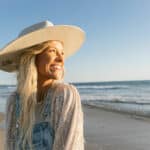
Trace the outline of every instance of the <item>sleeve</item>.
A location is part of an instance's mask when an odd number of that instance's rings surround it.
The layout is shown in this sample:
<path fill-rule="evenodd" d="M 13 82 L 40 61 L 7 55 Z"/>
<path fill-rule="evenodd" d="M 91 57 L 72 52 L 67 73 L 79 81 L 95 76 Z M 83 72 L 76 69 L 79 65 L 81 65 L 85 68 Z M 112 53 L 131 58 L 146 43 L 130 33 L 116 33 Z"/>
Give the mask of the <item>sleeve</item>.
<path fill-rule="evenodd" d="M 13 93 L 8 99 L 6 105 L 6 117 L 5 122 L 6 126 L 5 135 L 5 142 L 4 144 L 5 150 L 13 150 L 14 140 L 14 138 L 11 133 L 12 133 L 13 128 L 12 126 L 14 118 L 14 107 L 15 93 Z"/>
<path fill-rule="evenodd" d="M 52 120 L 55 133 L 54 143 L 53 146 L 53 150 L 84 150 L 84 141 L 83 120 L 83 114 L 80 97 L 78 92 L 76 88 L 74 86 L 70 85 L 62 85 L 64 86 L 59 86 L 56 90 L 56 91 L 54 98 L 53 103 L 52 109 L 53 107 L 52 113 L 53 117 L 52 115 L 53 120 Z"/>

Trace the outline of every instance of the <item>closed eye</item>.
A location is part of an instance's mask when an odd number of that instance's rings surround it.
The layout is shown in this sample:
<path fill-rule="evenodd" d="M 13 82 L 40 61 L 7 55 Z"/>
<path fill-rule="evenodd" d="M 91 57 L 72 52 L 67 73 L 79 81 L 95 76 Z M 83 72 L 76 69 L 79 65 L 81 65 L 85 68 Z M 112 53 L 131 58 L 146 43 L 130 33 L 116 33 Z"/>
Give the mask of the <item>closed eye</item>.
<path fill-rule="evenodd" d="M 48 52 L 54 52 L 55 54 L 56 50 L 54 49 L 49 49 Z"/>

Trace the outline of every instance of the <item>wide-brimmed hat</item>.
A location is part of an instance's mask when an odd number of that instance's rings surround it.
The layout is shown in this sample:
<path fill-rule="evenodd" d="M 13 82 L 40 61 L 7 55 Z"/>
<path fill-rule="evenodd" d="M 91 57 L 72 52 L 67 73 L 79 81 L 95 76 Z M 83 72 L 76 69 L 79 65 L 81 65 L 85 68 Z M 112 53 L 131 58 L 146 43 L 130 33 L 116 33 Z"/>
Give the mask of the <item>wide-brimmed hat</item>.
<path fill-rule="evenodd" d="M 0 54 L 0 69 L 8 72 L 12 72 L 17 70 L 18 68 L 20 56 L 26 49 L 26 48 L 45 42 L 51 40 L 58 40 L 63 42 L 64 46 L 65 59 L 66 58 L 67 58 L 76 52 L 81 46 L 84 41 L 85 37 L 85 35 L 84 31 L 80 28 L 76 26 L 70 25 L 52 25 L 54 24 L 48 21 L 44 21 L 39 23 L 38 23 L 28 27 L 21 31 L 18 37 L 14 40 L 9 43 L 3 48 L 1 49 Z"/>

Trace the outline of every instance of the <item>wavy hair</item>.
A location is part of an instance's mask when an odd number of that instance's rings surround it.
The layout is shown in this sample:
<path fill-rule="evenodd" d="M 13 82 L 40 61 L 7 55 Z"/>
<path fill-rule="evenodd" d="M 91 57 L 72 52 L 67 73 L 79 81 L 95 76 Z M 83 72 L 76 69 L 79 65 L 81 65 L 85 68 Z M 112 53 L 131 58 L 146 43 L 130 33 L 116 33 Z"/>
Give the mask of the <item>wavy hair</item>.
<path fill-rule="evenodd" d="M 35 61 L 37 55 L 44 51 L 45 50 L 50 46 L 48 45 L 50 41 L 48 41 L 41 44 L 36 45 L 26 49 L 24 53 L 21 56 L 20 63 L 17 74 L 17 82 L 18 80 L 17 89 L 18 94 L 19 92 L 20 100 L 20 107 L 21 105 L 19 121 L 21 127 L 20 130 L 20 138 L 18 138 L 22 141 L 23 149 L 24 150 L 25 148 L 26 143 L 28 143 L 28 144 L 32 150 L 32 139 L 33 125 L 35 121 L 35 106 L 37 102 L 37 90 L 38 74 Z M 64 72 L 63 70 L 63 74 L 64 76 Z"/>

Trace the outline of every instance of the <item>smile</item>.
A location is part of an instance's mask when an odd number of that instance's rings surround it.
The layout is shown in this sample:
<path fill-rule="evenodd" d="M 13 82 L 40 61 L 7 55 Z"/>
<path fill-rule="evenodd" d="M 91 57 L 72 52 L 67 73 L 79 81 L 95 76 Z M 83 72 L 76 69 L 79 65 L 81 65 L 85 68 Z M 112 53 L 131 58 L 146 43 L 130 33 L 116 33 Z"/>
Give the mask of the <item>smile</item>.
<path fill-rule="evenodd" d="M 53 65 L 51 65 L 50 68 L 52 71 L 58 70 L 62 70 L 62 66 L 57 64 Z"/>

